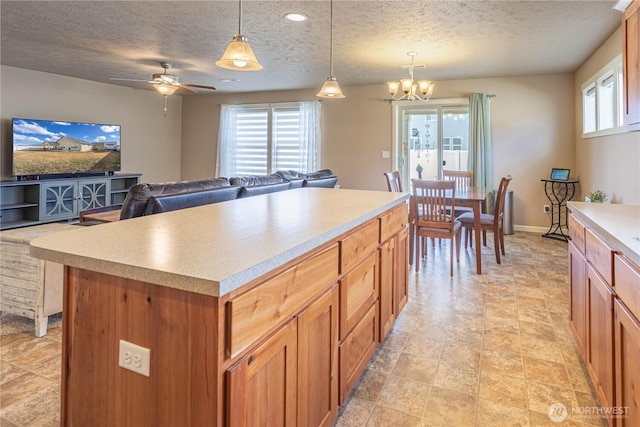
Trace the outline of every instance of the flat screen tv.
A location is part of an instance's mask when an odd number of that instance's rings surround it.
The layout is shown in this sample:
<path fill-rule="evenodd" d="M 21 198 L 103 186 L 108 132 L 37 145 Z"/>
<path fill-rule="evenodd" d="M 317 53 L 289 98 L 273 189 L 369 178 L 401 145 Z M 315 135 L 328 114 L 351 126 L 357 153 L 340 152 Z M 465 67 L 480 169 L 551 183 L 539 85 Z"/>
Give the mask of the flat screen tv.
<path fill-rule="evenodd" d="M 37 177 L 45 175 L 76 176 L 106 174 L 121 170 L 121 125 L 40 120 L 17 118 L 12 118 L 13 147 L 13 175 L 19 177 Z"/>

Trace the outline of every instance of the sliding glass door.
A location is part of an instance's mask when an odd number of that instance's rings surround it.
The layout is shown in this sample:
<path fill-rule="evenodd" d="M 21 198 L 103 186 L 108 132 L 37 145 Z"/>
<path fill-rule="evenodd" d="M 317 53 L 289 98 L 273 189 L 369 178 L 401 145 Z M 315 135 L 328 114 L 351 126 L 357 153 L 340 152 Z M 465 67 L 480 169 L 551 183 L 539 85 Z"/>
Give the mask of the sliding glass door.
<path fill-rule="evenodd" d="M 467 99 L 465 99 L 445 102 L 430 102 L 426 104 L 414 105 L 415 103 L 398 103 L 394 105 L 395 141 L 395 168 L 400 171 L 403 179 L 404 188 L 409 189 L 410 179 L 414 178 L 431 180 L 442 179 L 442 169 L 453 170 L 468 170 L 468 152 L 469 112 Z"/>

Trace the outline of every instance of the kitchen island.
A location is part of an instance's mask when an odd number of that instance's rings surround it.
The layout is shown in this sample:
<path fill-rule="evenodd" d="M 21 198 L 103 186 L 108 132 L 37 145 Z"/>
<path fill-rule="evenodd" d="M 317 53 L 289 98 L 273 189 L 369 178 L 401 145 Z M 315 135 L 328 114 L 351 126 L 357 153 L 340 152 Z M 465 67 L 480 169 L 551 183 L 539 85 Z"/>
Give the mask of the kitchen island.
<path fill-rule="evenodd" d="M 407 194 L 322 188 L 303 188 L 73 230 L 33 240 L 31 255 L 65 265 L 61 424 L 66 425 L 170 426 L 179 425 L 331 425 L 349 393 L 407 300 Z M 143 358 L 148 349 L 149 362 Z"/>

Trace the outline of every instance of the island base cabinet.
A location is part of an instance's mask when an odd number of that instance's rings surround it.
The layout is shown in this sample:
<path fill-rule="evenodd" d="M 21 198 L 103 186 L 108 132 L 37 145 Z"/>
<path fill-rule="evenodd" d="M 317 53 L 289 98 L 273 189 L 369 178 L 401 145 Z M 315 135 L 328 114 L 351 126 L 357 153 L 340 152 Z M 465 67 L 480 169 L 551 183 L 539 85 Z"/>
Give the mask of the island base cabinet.
<path fill-rule="evenodd" d="M 615 366 L 616 384 L 615 407 L 620 409 L 623 413 L 619 414 L 615 417 L 615 427 L 632 427 L 640 420 L 640 323 L 619 300 L 615 300 Z"/>
<path fill-rule="evenodd" d="M 380 321 L 380 331 L 379 341 L 382 342 L 391 329 L 393 324 L 408 301 L 408 248 L 407 244 L 408 240 L 408 231 L 406 227 L 398 234 L 381 245 L 379 249 L 380 283 L 379 313 Z"/>
<path fill-rule="evenodd" d="M 394 307 L 396 311 L 396 319 L 408 301 L 409 292 L 408 285 L 408 229 L 406 226 L 396 237 L 397 242 L 394 261 L 394 270 L 396 275 L 395 292 L 395 296 Z"/>
<path fill-rule="evenodd" d="M 227 426 L 295 426 L 297 415 L 296 394 L 297 372 L 297 321 L 291 321 L 233 366 L 227 372 Z"/>
<path fill-rule="evenodd" d="M 337 353 L 338 291 L 334 286 L 295 318 L 277 331 L 227 370 L 227 425 L 232 426 L 330 426 L 337 415 L 338 390 L 337 373 Z"/>
<path fill-rule="evenodd" d="M 614 388 L 613 331 L 613 311 L 614 293 L 595 270 L 592 265 L 588 265 L 587 276 L 589 288 L 588 303 L 588 331 L 586 359 L 587 369 L 601 401 L 602 406 L 607 408 L 613 406 Z"/>
<path fill-rule="evenodd" d="M 340 346 L 339 352 L 340 362 L 340 380 L 339 403 L 342 404 L 350 393 L 372 357 L 377 347 L 378 341 L 378 329 L 379 323 L 377 314 L 378 306 L 376 301 L 358 324 Z"/>
<path fill-rule="evenodd" d="M 61 393 L 61 426 L 116 426 L 120 427 L 196 425 L 210 425 L 217 416 L 217 373 L 211 367 L 217 364 L 215 342 L 210 336 L 215 327 L 217 308 L 213 297 L 179 290 L 76 268 L 66 267 L 66 282 L 64 298 L 64 308 Z M 145 376 L 119 367 L 119 349 L 120 339 L 150 349 L 150 376 Z"/>

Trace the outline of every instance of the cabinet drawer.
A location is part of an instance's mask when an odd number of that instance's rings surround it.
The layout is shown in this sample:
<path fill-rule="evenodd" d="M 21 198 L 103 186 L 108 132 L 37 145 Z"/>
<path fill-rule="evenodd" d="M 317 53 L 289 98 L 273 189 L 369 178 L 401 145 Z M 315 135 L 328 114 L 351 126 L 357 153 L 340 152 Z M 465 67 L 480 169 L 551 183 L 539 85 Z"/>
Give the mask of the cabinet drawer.
<path fill-rule="evenodd" d="M 570 214 L 568 223 L 569 231 L 569 235 L 572 241 L 577 248 L 584 254 L 585 252 L 585 226 L 576 218 Z"/>
<path fill-rule="evenodd" d="M 379 242 L 379 228 L 377 219 L 373 219 L 347 237 L 340 241 L 341 252 L 340 273 L 344 274 L 354 267 L 376 250 Z"/>
<path fill-rule="evenodd" d="M 380 219 L 380 241 L 383 242 L 390 238 L 404 227 L 405 227 L 408 221 L 408 212 L 406 203 L 404 203 L 381 216 Z"/>
<path fill-rule="evenodd" d="M 227 354 L 233 357 L 283 322 L 287 319 L 291 318 L 307 304 L 310 300 L 318 295 L 337 280 L 339 255 L 337 245 L 322 253 L 291 268 L 247 292 L 233 299 L 228 302 L 229 333 L 227 343 Z"/>
<path fill-rule="evenodd" d="M 378 326 L 377 311 L 377 303 L 373 305 L 347 338 L 340 346 L 339 352 L 340 368 L 340 380 L 339 403 L 342 404 L 356 383 L 372 357 L 377 347 Z"/>
<path fill-rule="evenodd" d="M 623 303 L 636 318 L 640 319 L 640 271 L 624 258 L 617 254 L 614 258 L 615 292 Z"/>
<path fill-rule="evenodd" d="M 340 282 L 340 339 L 343 340 L 358 322 L 367 312 L 377 298 L 376 263 L 376 253 L 374 252 L 364 261 L 347 274 Z"/>
<path fill-rule="evenodd" d="M 585 236 L 586 257 L 595 268 L 597 272 L 601 275 L 611 287 L 613 284 L 613 257 L 616 251 L 613 247 L 612 247 L 603 239 L 591 229 L 586 229 Z"/>

